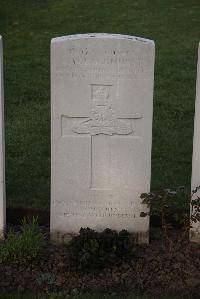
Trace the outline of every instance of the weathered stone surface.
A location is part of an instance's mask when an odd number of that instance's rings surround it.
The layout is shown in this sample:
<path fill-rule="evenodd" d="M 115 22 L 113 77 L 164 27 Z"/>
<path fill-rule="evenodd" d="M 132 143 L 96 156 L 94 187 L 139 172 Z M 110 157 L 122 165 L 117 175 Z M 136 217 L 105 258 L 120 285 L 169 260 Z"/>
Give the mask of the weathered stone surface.
<path fill-rule="evenodd" d="M 200 194 L 200 187 L 199 189 L 200 183 L 200 45 L 199 43 L 198 58 L 197 73 L 196 94 L 195 112 L 194 127 L 193 148 L 192 170 L 192 178 L 191 187 L 192 191 L 196 189 L 197 187 L 198 191 L 193 195 L 192 199 L 196 199 Z M 192 241 L 196 242 L 200 242 L 200 222 L 195 222 L 197 223 L 193 223 L 193 227 L 191 228 L 190 235 Z M 191 213 L 193 213 L 192 208 L 191 206 Z"/>
<path fill-rule="evenodd" d="M 4 233 L 6 217 L 6 212 L 5 207 L 6 209 L 5 196 L 5 176 L 4 172 L 5 166 L 4 167 L 5 162 L 4 153 L 4 101 L 3 80 L 3 53 L 2 38 L 0 35 L 0 239 L 4 238 Z"/>
<path fill-rule="evenodd" d="M 152 128 L 154 65 L 154 42 L 150 40 L 129 36 L 106 34 L 83 34 L 52 39 L 51 48 L 51 85 L 52 107 L 52 141 L 51 204 L 51 228 L 52 238 L 56 239 L 62 235 L 78 233 L 81 227 L 89 227 L 99 231 L 108 227 L 117 230 L 127 229 L 137 236 L 139 242 L 148 242 L 149 218 L 140 218 L 140 213 L 148 209 L 141 203 L 140 194 L 150 191 Z"/>

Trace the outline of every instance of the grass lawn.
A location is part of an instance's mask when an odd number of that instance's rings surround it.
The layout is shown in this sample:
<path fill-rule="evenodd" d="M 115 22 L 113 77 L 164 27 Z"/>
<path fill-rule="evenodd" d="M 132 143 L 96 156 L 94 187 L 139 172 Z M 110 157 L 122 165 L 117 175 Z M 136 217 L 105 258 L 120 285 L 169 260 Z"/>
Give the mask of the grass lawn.
<path fill-rule="evenodd" d="M 155 80 L 153 136 L 152 169 L 152 189 L 157 189 L 161 187 L 175 187 L 181 185 L 190 186 L 195 89 L 196 75 L 197 49 L 200 38 L 200 0 L 109 0 L 32 0 L 26 1 L 0 0 L 0 32 L 4 39 L 5 77 L 6 146 L 6 173 L 8 202 L 10 206 L 29 206 L 45 208 L 49 207 L 50 187 L 50 80 L 49 76 L 50 68 L 50 41 L 53 37 L 77 33 L 96 32 L 121 33 L 139 36 L 153 39 L 156 44 L 156 57 Z"/>

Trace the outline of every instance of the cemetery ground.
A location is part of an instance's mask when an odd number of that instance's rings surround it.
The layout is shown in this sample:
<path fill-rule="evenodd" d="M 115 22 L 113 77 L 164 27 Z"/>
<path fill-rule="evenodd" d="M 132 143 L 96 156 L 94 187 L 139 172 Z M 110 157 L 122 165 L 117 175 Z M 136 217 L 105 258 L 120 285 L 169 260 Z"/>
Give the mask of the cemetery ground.
<path fill-rule="evenodd" d="M 180 200 L 172 212 L 163 216 L 158 210 L 151 219 L 151 224 L 157 216 L 156 226 L 151 225 L 150 238 L 150 245 L 137 245 L 125 231 L 118 235 L 114 232 L 106 231 L 100 236 L 91 231 L 84 231 L 68 245 L 58 246 L 51 244 L 49 240 L 48 215 L 45 210 L 49 208 L 50 196 L 50 123 L 49 44 L 52 37 L 85 32 L 103 32 L 124 33 L 153 39 L 156 44 L 156 53 L 152 169 L 152 190 L 185 186 L 189 190 L 190 183 L 196 70 L 196 57 L 200 24 L 198 0 L 161 2 L 156 0 L 150 2 L 146 0 L 138 1 L 74 1 L 70 0 L 54 1 L 32 1 L 17 3 L 10 0 L 2 0 L 0 10 L 0 23 L 1 33 L 4 37 L 5 69 L 6 146 L 6 174 L 8 207 L 35 208 L 29 211 L 31 217 L 37 209 L 44 209 L 39 214 L 48 218 L 42 221 L 45 226 L 39 226 L 34 217 L 31 223 L 24 219 L 22 225 L 13 225 L 15 216 L 18 224 L 24 211 L 18 210 L 19 214 L 10 212 L 8 219 L 12 222 L 8 227 L 7 238 L 0 246 L 0 292 L 36 293 L 40 292 L 73 295 L 83 295 L 88 292 L 100 294 L 100 299 L 106 294 L 126 296 L 130 293 L 137 294 L 147 293 L 158 298 L 164 294 L 177 294 L 179 299 L 182 295 L 199 298 L 200 287 L 199 283 L 200 253 L 199 245 L 188 241 L 188 228 L 182 224 L 185 211 Z M 189 212 L 188 205 L 185 214 Z"/>
<path fill-rule="evenodd" d="M 130 235 L 125 230 L 118 233 L 107 229 L 101 233 L 97 233 L 89 229 L 84 229 L 66 245 L 56 245 L 51 243 L 49 239 L 49 231 L 47 227 L 38 226 L 37 219 L 28 220 L 24 219 L 20 226 L 9 226 L 6 241 L 0 244 L 0 293 L 34 293 L 76 295 L 93 294 L 127 296 L 133 294 L 145 294 L 151 297 L 161 298 L 166 295 L 188 298 L 199 298 L 199 287 L 200 249 L 199 244 L 191 243 L 188 238 L 188 227 L 176 230 L 171 227 L 169 222 L 164 222 L 162 227 L 151 227 L 151 241 L 149 245 L 137 245 Z"/>
<path fill-rule="evenodd" d="M 76 296 L 70 297 L 72 296 L 66 297 L 53 295 L 47 296 L 43 295 L 39 296 L 27 295 L 5 295 L 5 294 L 1 297 L 0 295 L 0 299 L 67 299 L 65 298 L 70 299 L 112 299 L 113 297 L 114 296 L 95 295 L 91 296 L 91 295 L 80 296 Z M 119 296 L 121 297 L 114 297 L 117 299 L 121 299 L 125 298 L 130 299 L 156 299 L 155 297 L 141 296 L 129 296 L 123 297 Z M 160 297 L 160 299 L 182 299 L 179 297 L 168 297 L 164 296 L 166 297 Z M 190 299 L 190 297 L 187 297 L 187 299 Z"/>

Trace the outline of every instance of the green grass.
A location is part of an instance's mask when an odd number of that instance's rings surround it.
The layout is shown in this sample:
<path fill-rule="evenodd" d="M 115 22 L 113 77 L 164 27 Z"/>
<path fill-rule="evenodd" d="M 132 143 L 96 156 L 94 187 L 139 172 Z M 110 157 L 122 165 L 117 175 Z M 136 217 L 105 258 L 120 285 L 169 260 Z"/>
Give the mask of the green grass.
<path fill-rule="evenodd" d="M 50 41 L 53 37 L 77 33 L 98 32 L 118 33 L 134 35 L 149 38 L 155 40 L 156 48 L 153 139 L 152 166 L 152 189 L 182 185 L 190 186 L 195 89 L 197 54 L 197 49 L 200 38 L 200 5 L 199 0 L 137 0 L 84 0 L 26 0 L 0 0 L 0 31 L 4 39 L 5 77 L 6 146 L 6 173 L 8 202 L 10 206 L 20 205 L 46 208 L 49 207 L 50 189 L 50 80 L 49 76 L 50 66 Z"/>
<path fill-rule="evenodd" d="M 4 243 L 0 245 L 0 263 L 5 263 L 18 264 L 18 265 L 22 264 L 26 264 L 30 263 L 37 258 L 41 250 L 42 244 L 43 246 L 44 236 L 39 229 L 38 222 L 36 218 L 34 218 L 30 221 L 29 219 L 23 218 L 21 225 L 21 229 L 20 233 L 16 234 L 16 232 L 11 228 L 8 230 L 7 237 Z"/>

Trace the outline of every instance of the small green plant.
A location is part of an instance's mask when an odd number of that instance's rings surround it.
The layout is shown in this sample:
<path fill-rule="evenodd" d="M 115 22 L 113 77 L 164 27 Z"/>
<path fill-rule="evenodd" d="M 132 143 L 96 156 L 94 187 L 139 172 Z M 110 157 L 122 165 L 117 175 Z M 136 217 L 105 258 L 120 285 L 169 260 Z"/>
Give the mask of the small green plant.
<path fill-rule="evenodd" d="M 190 200 L 188 195 L 184 187 L 179 187 L 177 190 L 165 189 L 158 192 L 146 193 L 141 194 L 142 203 L 147 204 L 150 209 L 150 213 L 141 213 L 140 217 L 145 217 L 146 215 L 157 216 L 161 218 L 162 224 L 164 224 L 163 221 L 169 222 L 169 219 L 171 223 L 176 223 L 176 225 L 182 226 L 186 218 L 188 218 L 189 214 L 190 206 Z"/>
<path fill-rule="evenodd" d="M 114 231 L 107 228 L 103 232 L 99 233 L 89 228 L 81 228 L 79 235 L 74 238 L 69 245 L 71 252 L 72 260 L 77 267 L 82 270 L 89 269 L 93 269 L 97 268 L 106 267 L 106 265 L 111 265 L 114 263 L 131 258 L 134 254 L 136 248 L 132 241 L 128 232 L 125 229 L 118 233 Z"/>
<path fill-rule="evenodd" d="M 54 274 L 47 272 L 43 272 L 45 273 L 40 273 L 37 278 L 36 281 L 39 287 L 46 291 L 49 291 L 56 281 L 56 278 Z"/>
<path fill-rule="evenodd" d="M 200 221 L 200 199 L 197 195 L 194 200 L 194 196 L 200 188 L 198 186 L 190 195 L 186 192 L 184 187 L 180 187 L 176 190 L 166 189 L 160 192 L 154 193 L 145 193 L 141 195 L 142 203 L 147 205 L 150 209 L 150 213 L 141 213 L 140 216 L 145 218 L 147 215 L 159 217 L 161 221 L 161 225 L 163 232 L 163 245 L 167 248 L 168 252 L 173 252 L 180 249 L 184 244 L 187 245 L 188 244 L 189 230 L 194 222 Z M 179 234 L 179 239 L 174 242 L 170 236 L 170 231 L 172 227 L 174 222 L 182 229 L 182 234 Z"/>
<path fill-rule="evenodd" d="M 38 255 L 40 251 L 42 244 L 43 239 L 43 235 L 40 231 L 38 225 L 38 219 L 33 217 L 31 220 L 24 218 L 21 224 L 21 230 L 18 232 L 14 232 L 14 230 L 10 229 L 7 235 L 5 242 L 0 245 L 0 262 L 15 263 L 25 263 L 33 261 Z"/>
<path fill-rule="evenodd" d="M 200 221 L 200 198 L 198 195 L 194 200 L 195 194 L 199 191 L 200 187 L 198 187 L 189 194 L 185 191 L 184 187 L 180 187 L 176 190 L 165 189 L 159 192 L 151 193 L 145 193 L 141 194 L 142 203 L 147 205 L 150 209 L 150 213 L 141 213 L 140 217 L 144 217 L 148 215 L 156 216 L 160 216 L 162 221 L 162 225 L 165 225 L 165 221 L 167 224 L 171 219 L 171 222 L 175 222 L 179 225 L 182 226 L 186 224 L 190 225 L 194 222 Z M 192 212 L 190 215 L 190 207 L 192 207 Z"/>

